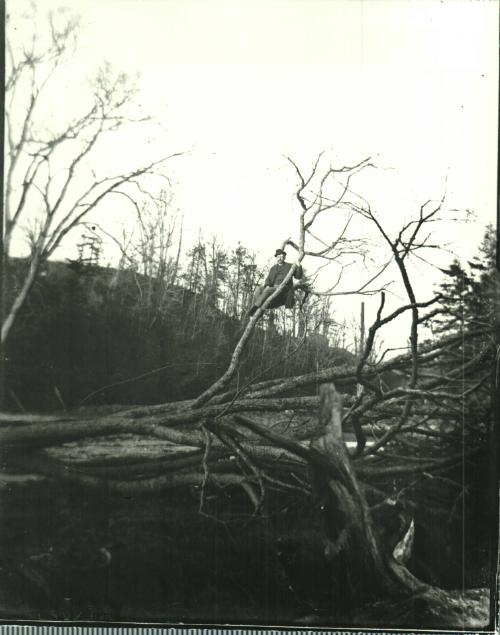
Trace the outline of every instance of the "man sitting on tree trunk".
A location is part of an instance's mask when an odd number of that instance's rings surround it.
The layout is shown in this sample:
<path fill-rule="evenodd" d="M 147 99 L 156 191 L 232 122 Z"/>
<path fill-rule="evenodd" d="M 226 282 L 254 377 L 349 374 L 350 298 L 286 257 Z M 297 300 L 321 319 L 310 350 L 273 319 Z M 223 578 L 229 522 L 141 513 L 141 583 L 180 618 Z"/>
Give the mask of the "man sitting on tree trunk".
<path fill-rule="evenodd" d="M 269 296 L 273 294 L 283 281 L 293 265 L 285 261 L 286 254 L 283 249 L 277 249 L 275 253 L 276 263 L 271 268 L 264 284 L 256 288 L 249 311 L 250 317 L 261 306 Z M 283 305 L 287 308 L 293 308 L 295 301 L 293 279 L 290 278 L 283 289 L 271 302 L 267 308 L 276 308 Z M 298 265 L 292 275 L 297 279 L 301 279 L 303 274 L 302 266 Z"/>

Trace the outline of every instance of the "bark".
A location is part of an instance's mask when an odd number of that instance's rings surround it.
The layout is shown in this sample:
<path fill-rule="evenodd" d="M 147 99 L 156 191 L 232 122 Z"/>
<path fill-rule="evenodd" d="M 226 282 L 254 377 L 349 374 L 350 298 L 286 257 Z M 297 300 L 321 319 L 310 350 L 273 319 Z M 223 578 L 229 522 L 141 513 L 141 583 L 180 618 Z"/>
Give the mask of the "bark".
<path fill-rule="evenodd" d="M 317 476 L 325 495 L 325 526 L 328 539 L 333 542 L 334 552 L 338 554 L 338 549 L 347 549 L 347 557 L 344 561 L 349 569 L 349 580 L 356 580 L 360 584 L 357 590 L 397 598 L 398 608 L 402 601 L 413 605 L 419 603 L 417 625 L 433 624 L 441 626 L 445 621 L 454 626 L 467 623 L 485 626 L 489 621 L 487 594 L 486 589 L 471 593 L 463 591 L 446 591 L 423 582 L 414 576 L 410 571 L 379 543 L 364 494 L 350 465 L 350 459 L 342 441 L 341 416 L 341 399 L 332 385 L 322 386 L 320 412 L 320 424 L 324 426 L 324 434 L 311 444 L 332 462 L 338 465 L 337 471 L 344 477 L 333 481 L 320 472 Z M 338 532 L 339 509 L 344 517 L 344 529 Z M 442 467 L 458 458 L 453 456 L 450 461 L 434 462 Z M 426 617 L 422 620 L 423 613 Z"/>
<path fill-rule="evenodd" d="M 80 439 L 121 434 L 142 434 L 157 437 L 179 444 L 197 446 L 202 443 L 202 436 L 196 431 L 186 433 L 161 425 L 157 422 L 136 421 L 117 418 L 104 418 L 96 420 L 30 424 L 21 426 L 7 426 L 0 429 L 0 444 L 4 450 L 14 447 L 22 447 L 24 450 L 47 447 Z"/>
<path fill-rule="evenodd" d="M 342 398 L 331 383 L 321 387 L 319 418 L 321 435 L 311 443 L 311 447 L 327 459 L 336 468 L 337 476 L 334 480 L 316 465 L 314 469 L 314 477 L 324 512 L 324 522 L 330 557 L 341 558 L 342 563 L 349 566 L 349 576 L 345 579 L 350 579 L 356 593 L 366 593 L 377 589 L 393 593 L 398 590 L 377 539 L 367 502 L 352 468 L 350 458 L 342 438 Z"/>
<path fill-rule="evenodd" d="M 144 479 L 133 480 L 111 479 L 87 473 L 83 470 L 50 460 L 40 455 L 31 455 L 11 458 L 11 464 L 42 475 L 78 485 L 90 489 L 121 495 L 155 494 L 163 491 L 184 486 L 201 486 L 204 479 L 203 471 L 199 468 L 186 472 L 171 473 Z M 232 473 L 216 474 L 210 476 L 217 485 L 239 485 L 246 480 L 244 476 Z"/>
<path fill-rule="evenodd" d="M 10 332 L 13 325 L 30 292 L 33 285 L 39 269 L 41 259 L 39 254 L 35 253 L 31 260 L 29 270 L 23 282 L 20 290 L 6 315 L 5 315 L 2 323 L 0 340 L 2 345 L 5 345 Z"/>
<path fill-rule="evenodd" d="M 450 457 L 442 459 L 435 459 L 419 462 L 408 459 L 402 460 L 400 464 L 395 464 L 392 460 L 390 465 L 386 464 L 373 466 L 369 465 L 361 465 L 356 467 L 356 473 L 363 478 L 371 478 L 376 476 L 387 477 L 399 476 L 417 472 L 427 472 L 438 471 L 462 465 L 465 460 L 479 454 L 478 450 L 473 450 L 466 453 L 456 454 Z"/>
<path fill-rule="evenodd" d="M 133 411 L 128 418 L 121 414 L 113 415 L 96 419 L 41 422 L 22 425 L 10 425 L 0 428 L 0 444 L 4 447 L 21 445 L 26 448 L 43 447 L 90 437 L 129 433 L 156 436 L 179 444 L 200 446 L 203 442 L 203 436 L 196 430 L 182 432 L 173 426 L 194 424 L 210 417 L 229 415 L 234 412 L 251 412 L 266 411 L 277 412 L 289 409 L 308 409 L 318 404 L 318 397 L 299 397 L 297 398 L 279 398 L 271 400 L 241 400 L 230 406 L 226 404 L 210 406 L 197 410 L 184 409 L 178 412 L 168 412 L 162 415 L 165 406 L 152 406 Z M 12 424 L 12 419 L 8 417 L 8 421 Z"/>

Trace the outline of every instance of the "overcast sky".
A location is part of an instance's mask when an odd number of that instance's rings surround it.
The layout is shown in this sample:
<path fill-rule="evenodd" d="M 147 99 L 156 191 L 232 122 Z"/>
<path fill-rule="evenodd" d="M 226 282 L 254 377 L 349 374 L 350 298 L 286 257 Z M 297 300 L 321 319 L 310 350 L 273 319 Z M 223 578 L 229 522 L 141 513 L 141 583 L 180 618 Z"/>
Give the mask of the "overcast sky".
<path fill-rule="evenodd" d="M 340 167 L 371 156 L 379 167 L 357 181 L 357 190 L 396 227 L 402 217 L 410 216 L 426 199 L 440 199 L 445 192 L 448 207 L 475 210 L 479 220 L 475 225 L 449 224 L 444 234 L 461 254 L 473 253 L 487 221 L 495 222 L 498 94 L 498 2 L 491 0 L 476 1 L 304 0 L 199 0 L 38 0 L 39 11 L 68 5 L 81 14 L 83 30 L 76 62 L 61 73 L 52 109 L 77 107 L 83 78 L 105 59 L 129 73 L 140 73 L 140 104 L 155 121 L 139 131 L 121 135 L 100 156 L 101 163 L 120 167 L 128 161 L 185 150 L 187 155 L 171 163 L 175 202 L 183 214 L 186 242 L 194 240 L 200 227 L 206 237 L 216 233 L 231 249 L 239 241 L 258 253 L 262 265 L 285 237 L 296 235 L 297 213 L 293 197 L 297 179 L 283 155 L 288 155 L 307 171 L 322 150 Z M 130 208 L 115 199 L 101 207 L 99 219 L 115 230 L 129 221 Z M 21 0 L 9 0 L 8 7 L 21 6 Z"/>

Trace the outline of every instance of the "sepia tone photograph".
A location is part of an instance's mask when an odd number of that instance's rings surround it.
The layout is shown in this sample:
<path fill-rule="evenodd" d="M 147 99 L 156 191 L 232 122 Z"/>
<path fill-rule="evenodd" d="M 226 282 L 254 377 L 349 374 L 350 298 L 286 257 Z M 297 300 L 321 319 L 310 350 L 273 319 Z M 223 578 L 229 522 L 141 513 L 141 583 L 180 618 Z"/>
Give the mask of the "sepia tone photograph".
<path fill-rule="evenodd" d="M 3 200 L 0 287 L 0 620 L 22 622 L 182 624 L 493 632 L 497 618 L 500 281 L 497 250 L 498 67 L 499 3 L 495 0 L 7 0 L 3 4 L 5 56 Z"/>

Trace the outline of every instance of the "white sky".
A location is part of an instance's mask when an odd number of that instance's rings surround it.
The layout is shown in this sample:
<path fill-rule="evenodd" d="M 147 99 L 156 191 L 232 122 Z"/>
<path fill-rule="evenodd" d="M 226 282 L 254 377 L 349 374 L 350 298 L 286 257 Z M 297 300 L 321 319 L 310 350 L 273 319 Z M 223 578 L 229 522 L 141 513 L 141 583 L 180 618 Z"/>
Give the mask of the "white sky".
<path fill-rule="evenodd" d="M 437 240 L 455 240 L 457 252 L 470 257 L 475 251 L 485 223 L 495 221 L 498 93 L 498 3 L 493 0 L 430 1 L 342 0 L 197 0 L 38 0 L 39 11 L 65 5 L 78 11 L 83 19 L 81 51 L 75 64 L 62 73 L 53 108 L 78 108 L 82 79 L 105 59 L 129 73 L 140 73 L 140 104 L 156 122 L 116 139 L 100 156 L 103 165 L 122 166 L 183 150 L 190 152 L 170 165 L 176 203 L 184 217 L 186 244 L 194 241 L 200 227 L 206 237 L 216 233 L 230 249 L 239 241 L 257 253 L 263 265 L 286 236 L 296 236 L 297 211 L 293 198 L 296 179 L 283 155 L 289 155 L 306 171 L 322 149 L 341 167 L 371 155 L 380 169 L 355 181 L 356 188 L 395 227 L 428 199 L 439 199 L 446 192 L 448 206 L 476 211 L 478 225 L 449 224 Z M 115 197 L 99 210 L 99 222 L 114 230 L 130 221 L 130 208 Z M 421 271 L 428 284 L 432 273 Z"/>

